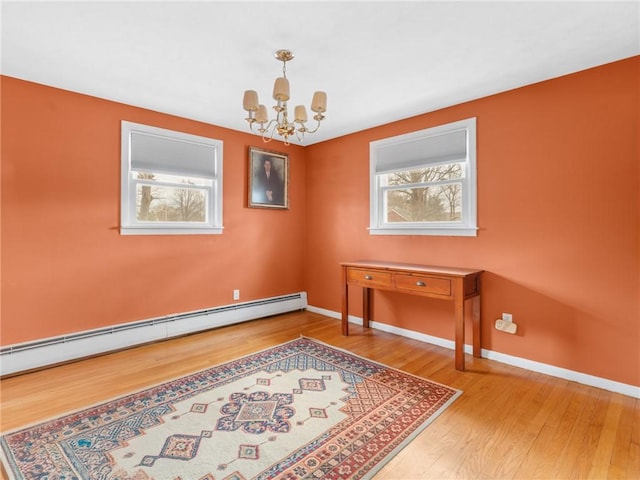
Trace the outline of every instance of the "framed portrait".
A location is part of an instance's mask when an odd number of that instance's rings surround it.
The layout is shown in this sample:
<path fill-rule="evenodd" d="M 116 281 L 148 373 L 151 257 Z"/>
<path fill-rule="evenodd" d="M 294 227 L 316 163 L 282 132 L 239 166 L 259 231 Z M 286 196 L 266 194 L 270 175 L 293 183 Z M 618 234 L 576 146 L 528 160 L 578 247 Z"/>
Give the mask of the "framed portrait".
<path fill-rule="evenodd" d="M 288 155 L 252 147 L 249 147 L 248 183 L 248 207 L 260 208 L 289 209 L 288 193 L 289 173 L 289 162 Z"/>

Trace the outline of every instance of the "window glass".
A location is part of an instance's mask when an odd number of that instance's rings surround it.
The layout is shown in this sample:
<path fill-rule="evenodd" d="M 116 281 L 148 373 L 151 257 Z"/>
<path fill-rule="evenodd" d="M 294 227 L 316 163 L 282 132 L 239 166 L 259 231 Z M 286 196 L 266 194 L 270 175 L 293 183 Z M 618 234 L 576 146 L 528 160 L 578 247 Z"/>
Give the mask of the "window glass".
<path fill-rule="evenodd" d="M 136 182 L 136 219 L 140 222 L 190 222 L 204 224 L 207 216 L 208 189 L 193 188 L 194 184 L 185 179 L 184 186 L 175 186 L 145 181 L 149 179 L 153 180 L 154 174 L 138 173 L 136 178 L 144 180 Z"/>

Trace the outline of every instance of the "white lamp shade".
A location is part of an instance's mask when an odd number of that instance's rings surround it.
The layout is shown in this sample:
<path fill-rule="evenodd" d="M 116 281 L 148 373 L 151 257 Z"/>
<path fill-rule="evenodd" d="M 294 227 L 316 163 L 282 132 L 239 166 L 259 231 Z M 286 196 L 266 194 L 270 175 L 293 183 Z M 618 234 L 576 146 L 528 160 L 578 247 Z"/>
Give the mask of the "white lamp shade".
<path fill-rule="evenodd" d="M 264 123 L 268 121 L 268 114 L 265 105 L 259 105 L 255 118 L 256 122 L 260 123 Z"/>
<path fill-rule="evenodd" d="M 290 91 L 289 90 L 289 80 L 285 77 L 280 77 L 275 80 L 273 92 L 273 98 L 278 101 L 285 102 L 289 100 Z"/>
<path fill-rule="evenodd" d="M 327 101 L 326 92 L 320 91 L 316 91 L 313 96 L 311 110 L 317 113 L 322 113 L 326 111 L 326 105 Z"/>
<path fill-rule="evenodd" d="M 258 110 L 258 106 L 259 104 L 257 92 L 253 90 L 247 90 L 244 92 L 243 105 L 243 109 L 249 112 L 254 112 Z"/>
<path fill-rule="evenodd" d="M 307 121 L 307 113 L 305 108 L 303 105 L 299 105 L 297 106 L 296 106 L 294 111 L 295 113 L 295 121 L 298 121 L 303 123 Z"/>

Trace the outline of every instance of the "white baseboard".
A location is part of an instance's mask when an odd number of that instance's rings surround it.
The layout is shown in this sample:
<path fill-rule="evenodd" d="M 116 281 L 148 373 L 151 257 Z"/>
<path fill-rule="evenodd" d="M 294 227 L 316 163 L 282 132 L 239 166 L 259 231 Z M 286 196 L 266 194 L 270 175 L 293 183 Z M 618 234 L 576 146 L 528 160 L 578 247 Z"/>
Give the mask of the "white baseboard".
<path fill-rule="evenodd" d="M 307 308 L 307 296 L 305 291 L 293 294 L 267 298 L 248 302 L 238 303 L 197 311 L 156 318 L 61 336 L 42 339 L 35 341 L 5 346 L 0 349 L 0 375 L 7 375 L 103 353 L 196 332 L 302 309 Z"/>
<path fill-rule="evenodd" d="M 635 398 L 640 398 L 640 387 L 582 373 L 551 365 L 486 349 L 481 349 L 481 356 L 488 359 L 555 377 L 611 391 Z M 376 329 L 453 350 L 455 349 L 454 341 L 432 336 L 417 332 L 374 321 L 370 321 L 370 327 Z M 308 311 L 324 315 L 332 318 L 341 319 L 341 313 L 308 305 Z M 362 318 L 349 315 L 349 322 L 361 325 L 364 324 Z M 472 354 L 472 345 L 465 344 L 465 353 Z"/>

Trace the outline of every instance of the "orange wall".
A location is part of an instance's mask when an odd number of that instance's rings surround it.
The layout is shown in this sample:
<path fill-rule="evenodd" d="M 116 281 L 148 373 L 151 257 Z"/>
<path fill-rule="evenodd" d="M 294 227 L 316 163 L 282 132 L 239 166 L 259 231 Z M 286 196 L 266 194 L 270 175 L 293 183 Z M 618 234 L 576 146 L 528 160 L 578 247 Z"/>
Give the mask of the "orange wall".
<path fill-rule="evenodd" d="M 246 208 L 248 146 L 265 147 L 256 136 L 2 76 L 2 270 L 1 341 L 3 345 L 231 303 L 233 289 L 241 289 L 241 301 L 303 291 L 302 274 L 305 202 L 304 187 L 304 148 L 273 143 L 267 148 L 290 153 L 290 211 Z M 120 123 L 122 119 L 224 140 L 224 235 L 123 236 L 119 235 L 120 174 Z"/>
<path fill-rule="evenodd" d="M 290 211 L 275 211 L 246 208 L 247 147 L 264 145 L 255 136 L 2 76 L 1 345 L 231 303 L 233 288 L 241 289 L 242 301 L 307 290 L 310 305 L 340 311 L 339 261 L 363 258 L 485 268 L 483 300 L 484 348 L 634 385 L 640 385 L 640 238 L 640 176 L 638 154 L 639 57 L 634 58 L 474 101 L 307 147 L 266 146 L 290 154 Z M 369 141 L 471 117 L 478 117 L 479 235 L 475 237 L 369 236 Z M 120 120 L 124 119 L 224 140 L 224 234 L 219 236 L 119 236 Z M 375 294 L 374 320 L 453 340 L 450 303 L 396 294 Z M 502 312 L 511 312 L 520 329 L 515 337 L 494 330 L 491 325 Z M 359 291 L 352 291 L 353 313 L 358 314 Z"/>
<path fill-rule="evenodd" d="M 484 269 L 483 310 L 483 348 L 633 385 L 640 385 L 639 152 L 638 144 L 639 120 L 640 56 L 433 112 L 308 147 L 306 151 L 307 210 L 305 280 L 310 305 L 340 311 L 339 262 L 364 258 Z M 369 142 L 470 117 L 477 117 L 479 235 L 475 237 L 370 236 L 367 231 L 369 219 Z M 375 292 L 373 320 L 453 340 L 452 306 L 447 302 L 397 294 Z M 492 325 L 502 312 L 511 312 L 519 329 L 515 337 L 495 330 Z M 351 289 L 350 299 L 354 314 L 361 315 L 359 289 Z"/>

